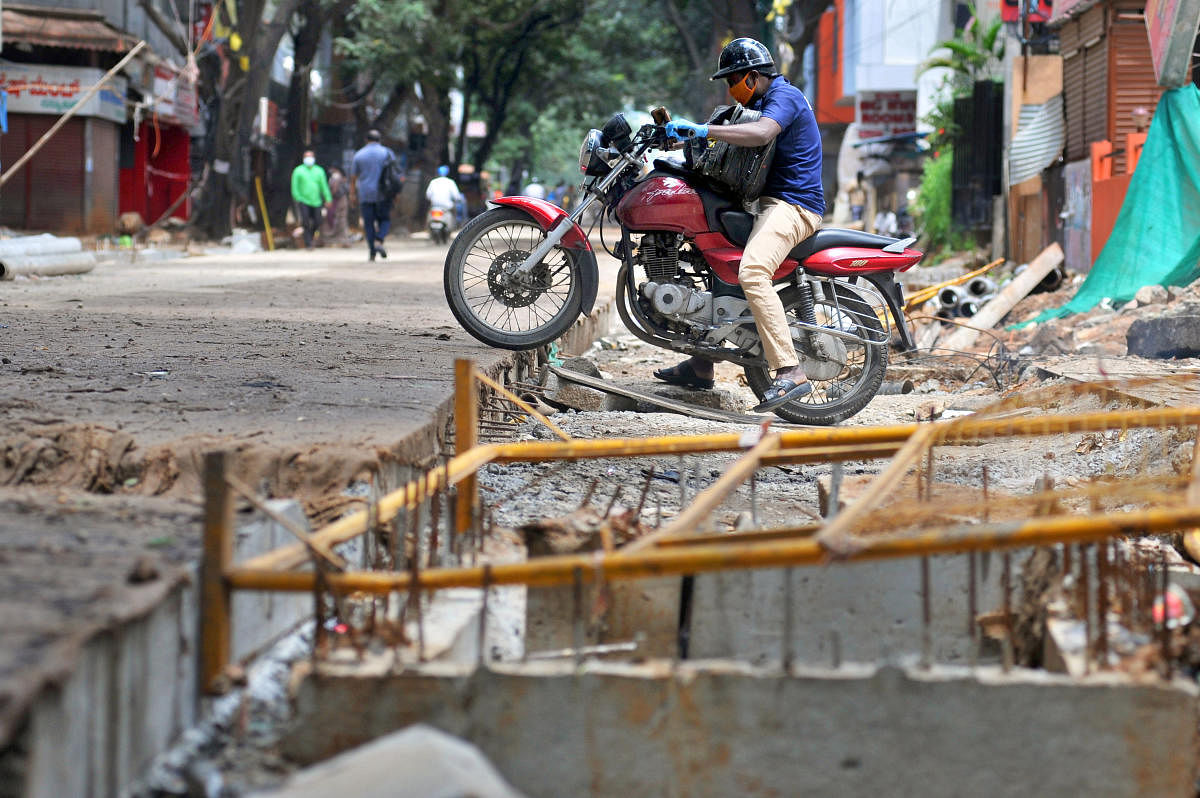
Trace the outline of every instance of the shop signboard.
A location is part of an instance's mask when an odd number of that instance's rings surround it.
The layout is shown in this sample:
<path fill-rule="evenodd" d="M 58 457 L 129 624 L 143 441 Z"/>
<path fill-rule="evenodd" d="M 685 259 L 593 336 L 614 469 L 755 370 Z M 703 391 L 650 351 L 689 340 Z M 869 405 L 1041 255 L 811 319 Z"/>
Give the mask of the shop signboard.
<path fill-rule="evenodd" d="M 915 90 L 898 90 L 894 91 L 861 91 L 856 94 L 858 134 L 861 140 L 911 133 L 916 130 L 916 111 L 917 99 Z"/>
<path fill-rule="evenodd" d="M 155 100 L 155 111 L 167 120 L 189 129 L 195 127 L 199 121 L 197 98 L 194 88 L 179 74 L 161 65 L 157 65 L 154 70 L 154 80 L 153 89 Z"/>
<path fill-rule="evenodd" d="M 10 114 L 36 114 L 61 115 L 73 107 L 105 74 L 102 70 L 93 68 L 15 63 L 0 59 L 0 90 L 7 92 L 7 109 Z M 76 115 L 97 117 L 120 123 L 126 120 L 126 78 L 114 76 L 76 111 Z"/>

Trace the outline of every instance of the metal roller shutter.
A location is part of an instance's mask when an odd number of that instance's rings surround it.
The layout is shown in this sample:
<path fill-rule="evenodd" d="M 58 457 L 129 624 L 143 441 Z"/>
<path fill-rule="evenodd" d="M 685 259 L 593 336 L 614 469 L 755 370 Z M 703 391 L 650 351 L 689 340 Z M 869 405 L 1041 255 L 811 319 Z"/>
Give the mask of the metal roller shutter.
<path fill-rule="evenodd" d="M 12 228 L 25 228 L 27 187 L 29 172 L 28 167 L 23 167 L 21 171 L 13 176 L 0 190 L 0 225 Z M 28 116 L 21 114 L 9 114 L 9 133 L 0 136 L 0 170 L 5 170 L 18 161 L 31 145 L 28 136 Z"/>
<path fill-rule="evenodd" d="M 82 228 L 82 209 L 84 157 L 84 119 L 75 118 L 68 121 L 42 148 L 25 167 L 31 170 L 25 228 L 55 232 L 80 232 Z M 58 119 L 53 116 L 29 116 L 30 145 L 37 141 Z"/>
<path fill-rule="evenodd" d="M 118 133 L 120 129 L 112 122 L 101 119 L 91 119 L 92 128 L 91 141 L 92 146 L 93 170 L 91 181 L 92 190 L 85 225 L 86 232 L 97 233 L 111 232 L 115 227 L 118 211 Z"/>
<path fill-rule="evenodd" d="M 1111 115 L 1109 122 L 1109 136 L 1116 150 L 1122 151 L 1116 156 L 1113 168 L 1113 174 L 1124 173 L 1126 161 L 1124 151 L 1126 135 L 1137 131 L 1132 112 L 1137 108 L 1145 108 L 1152 116 L 1162 92 L 1155 79 L 1145 24 L 1141 19 L 1118 19 L 1114 21 L 1109 34 L 1111 62 L 1112 90 Z"/>
<path fill-rule="evenodd" d="M 1085 93 L 1083 83 L 1084 55 L 1081 50 L 1063 59 L 1063 76 L 1066 130 L 1066 161 L 1075 161 L 1087 157 L 1088 152 L 1084 136 L 1084 121 Z"/>
<path fill-rule="evenodd" d="M 1108 9 L 1106 4 L 1100 4 L 1089 9 L 1078 18 L 1079 30 L 1079 41 L 1082 46 L 1089 47 L 1105 36 L 1107 26 L 1106 24 Z"/>
<path fill-rule="evenodd" d="M 1091 143 L 1108 139 L 1108 38 L 1102 36 L 1091 45 L 1085 48 L 1083 66 L 1084 106 L 1082 113 L 1085 147 Z"/>

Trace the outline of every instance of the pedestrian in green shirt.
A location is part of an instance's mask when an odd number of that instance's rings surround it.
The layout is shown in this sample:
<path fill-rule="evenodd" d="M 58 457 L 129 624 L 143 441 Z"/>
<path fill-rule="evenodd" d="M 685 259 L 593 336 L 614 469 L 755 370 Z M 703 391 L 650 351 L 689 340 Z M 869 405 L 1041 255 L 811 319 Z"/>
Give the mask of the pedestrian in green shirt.
<path fill-rule="evenodd" d="M 333 202 L 325 171 L 321 166 L 316 165 L 314 151 L 306 150 L 303 155 L 303 163 L 295 168 L 292 174 L 291 185 L 292 197 L 297 205 L 303 230 L 303 236 L 306 249 L 312 250 L 314 235 L 322 220 L 322 208 L 327 207 Z"/>

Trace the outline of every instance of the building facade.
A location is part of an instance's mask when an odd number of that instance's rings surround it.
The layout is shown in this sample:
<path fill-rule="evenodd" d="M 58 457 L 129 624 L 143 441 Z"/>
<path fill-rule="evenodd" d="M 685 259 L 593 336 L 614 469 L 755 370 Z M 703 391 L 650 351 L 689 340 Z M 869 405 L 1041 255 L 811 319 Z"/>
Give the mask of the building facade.
<path fill-rule="evenodd" d="M 190 135 L 200 125 L 194 89 L 169 57 L 174 47 L 135 0 L 74 0 L 63 5 L 35 1 L 3 5 L 0 91 L 7 92 L 7 131 L 0 132 L 0 169 L 5 169 L 40 142 L 54 124 L 141 40 L 148 46 L 73 115 L 0 190 L 0 224 L 11 228 L 66 233 L 112 234 L 120 213 L 135 210 L 151 223 L 187 190 L 190 173 L 188 162 Z M 175 203 L 175 215 L 187 217 L 187 202 Z"/>

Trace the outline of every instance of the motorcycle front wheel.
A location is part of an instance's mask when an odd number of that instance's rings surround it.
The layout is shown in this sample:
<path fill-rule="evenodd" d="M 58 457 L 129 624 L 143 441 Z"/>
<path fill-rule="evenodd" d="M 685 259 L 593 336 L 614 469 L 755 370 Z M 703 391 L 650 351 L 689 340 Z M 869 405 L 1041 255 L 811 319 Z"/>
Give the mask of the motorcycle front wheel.
<path fill-rule="evenodd" d="M 836 285 L 836 298 L 817 290 L 814 310 L 818 324 L 859 335 L 871 343 L 840 338 L 831 343 L 837 354 L 837 360 L 819 359 L 807 342 L 807 333 L 793 326 L 793 339 L 798 340 L 797 352 L 813 387 L 812 392 L 775 410 L 775 414 L 791 422 L 815 425 L 832 425 L 852 416 L 864 408 L 877 393 L 882 383 L 888 358 L 888 347 L 882 325 L 872 306 L 847 286 Z M 743 368 L 750 387 L 760 400 L 772 382 L 771 371 L 764 365 Z M 800 288 L 790 287 L 780 293 L 789 323 L 797 321 L 801 298 Z"/>
<path fill-rule="evenodd" d="M 519 274 L 516 269 L 545 238 L 545 232 L 531 216 L 516 208 L 494 208 L 474 218 L 455 238 L 445 261 L 444 285 L 447 301 L 456 319 L 475 338 L 494 347 L 527 351 L 560 338 L 580 315 L 583 301 L 580 274 L 580 253 L 556 245 L 528 274 Z"/>

